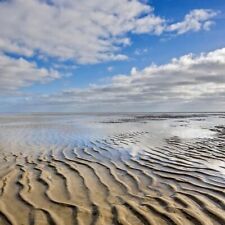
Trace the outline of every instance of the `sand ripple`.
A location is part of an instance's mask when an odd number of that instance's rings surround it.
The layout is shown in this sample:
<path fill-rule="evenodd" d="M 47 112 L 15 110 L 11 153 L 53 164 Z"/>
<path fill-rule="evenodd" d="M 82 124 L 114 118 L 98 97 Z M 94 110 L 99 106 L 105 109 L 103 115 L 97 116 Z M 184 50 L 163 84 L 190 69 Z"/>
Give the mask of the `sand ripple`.
<path fill-rule="evenodd" d="M 218 134 L 213 139 L 181 140 L 176 137 L 167 138 L 163 146 L 154 147 L 141 141 L 144 136 L 147 140 L 151 135 L 151 131 L 139 131 L 123 133 L 109 136 L 103 139 L 93 139 L 89 142 L 71 141 L 72 133 L 68 143 L 62 143 L 55 135 L 51 136 L 52 141 L 50 145 L 46 145 L 36 139 L 36 145 L 32 142 L 23 144 L 17 143 L 8 143 L 9 148 L 17 146 L 18 151 L 2 151 L 0 158 L 0 224 L 24 225 L 29 224 L 72 225 L 103 225 L 107 224 L 122 225 L 134 225 L 138 224 L 151 225 L 192 225 L 225 225 L 225 219 L 225 131 L 224 127 L 216 127 L 212 130 Z M 31 153 L 23 150 L 25 146 L 36 150 Z M 130 150 L 135 148 L 142 150 L 135 154 Z M 26 134 L 20 129 L 20 139 Z"/>

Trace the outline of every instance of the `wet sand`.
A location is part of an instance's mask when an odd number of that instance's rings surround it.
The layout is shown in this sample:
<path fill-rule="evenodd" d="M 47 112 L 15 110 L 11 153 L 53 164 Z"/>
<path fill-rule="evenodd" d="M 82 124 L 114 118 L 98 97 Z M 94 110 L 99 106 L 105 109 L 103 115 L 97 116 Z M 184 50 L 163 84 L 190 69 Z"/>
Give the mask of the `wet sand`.
<path fill-rule="evenodd" d="M 42 225 L 95 225 L 123 225 L 134 225 L 138 224 L 151 225 L 225 225 L 225 125 L 224 115 L 169 116 L 111 116 L 96 116 L 60 115 L 20 115 L 0 116 L 0 224 L 25 225 L 29 224 Z"/>

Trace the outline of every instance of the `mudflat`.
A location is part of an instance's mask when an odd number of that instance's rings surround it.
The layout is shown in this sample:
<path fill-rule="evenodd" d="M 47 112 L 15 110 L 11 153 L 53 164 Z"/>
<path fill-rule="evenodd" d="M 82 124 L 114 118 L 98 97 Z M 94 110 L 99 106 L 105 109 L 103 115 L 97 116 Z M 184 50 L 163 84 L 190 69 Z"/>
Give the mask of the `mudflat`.
<path fill-rule="evenodd" d="M 29 224 L 70 225 L 135 225 L 139 224 L 150 225 L 225 225 L 225 114 L 100 114 L 96 115 L 72 114 L 46 114 L 0 115 L 0 224 L 25 225 Z"/>

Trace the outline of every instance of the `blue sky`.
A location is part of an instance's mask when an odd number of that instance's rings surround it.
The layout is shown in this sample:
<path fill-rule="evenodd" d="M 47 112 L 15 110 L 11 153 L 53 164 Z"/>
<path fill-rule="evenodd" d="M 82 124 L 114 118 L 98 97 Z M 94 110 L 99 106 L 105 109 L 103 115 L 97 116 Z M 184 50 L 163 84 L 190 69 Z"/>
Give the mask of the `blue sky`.
<path fill-rule="evenodd" d="M 0 1 L 0 72 L 0 94 L 1 112 L 54 111 L 221 111 L 225 110 L 223 104 L 225 100 L 225 38 L 225 0 L 152 0 L 146 1 L 110 0 L 106 2 L 102 0 L 84 1 L 60 0 L 45 1 L 31 0 Z M 212 104 L 208 104 L 209 100 Z"/>

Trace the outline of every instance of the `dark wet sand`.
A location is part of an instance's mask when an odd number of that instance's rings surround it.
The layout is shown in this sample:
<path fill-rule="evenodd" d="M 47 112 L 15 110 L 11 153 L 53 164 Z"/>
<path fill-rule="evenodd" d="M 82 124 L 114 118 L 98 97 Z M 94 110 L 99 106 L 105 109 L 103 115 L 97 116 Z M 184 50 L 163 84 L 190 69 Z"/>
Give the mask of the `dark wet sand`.
<path fill-rule="evenodd" d="M 213 136 L 201 138 L 182 138 L 174 135 L 166 136 L 159 146 L 150 144 L 153 131 L 150 127 L 143 125 L 143 130 L 133 121 L 128 125 L 124 125 L 128 132 L 120 131 L 117 123 L 113 125 L 116 132 L 88 139 L 80 136 L 71 129 L 71 124 L 66 122 L 60 123 L 55 127 L 56 120 L 48 121 L 35 117 L 27 120 L 25 117 L 1 118 L 0 141 L 0 224 L 25 225 L 29 224 L 72 225 L 105 225 L 109 224 L 120 225 L 134 225 L 138 224 L 151 225 L 225 225 L 225 127 L 216 125 L 208 128 L 213 132 Z M 192 120 L 184 117 L 178 124 L 183 125 L 185 121 L 190 124 Z M 57 133 L 58 126 L 62 132 Z M 65 133 L 65 138 L 62 138 L 62 133 Z M 152 123 L 148 119 L 147 123 Z M 104 125 L 106 130 L 108 125 Z M 207 116 L 204 120 L 208 120 Z"/>

